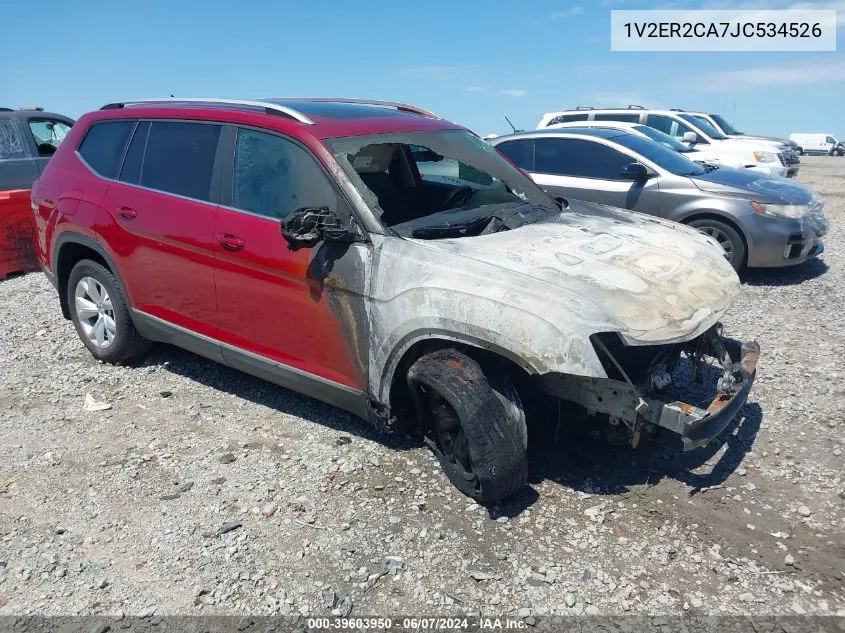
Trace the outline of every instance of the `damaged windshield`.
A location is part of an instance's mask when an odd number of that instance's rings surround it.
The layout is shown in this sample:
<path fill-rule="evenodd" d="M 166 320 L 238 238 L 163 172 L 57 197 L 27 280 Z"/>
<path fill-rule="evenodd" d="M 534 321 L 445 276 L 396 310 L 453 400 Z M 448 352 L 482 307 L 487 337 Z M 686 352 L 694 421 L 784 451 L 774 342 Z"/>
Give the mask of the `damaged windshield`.
<path fill-rule="evenodd" d="M 560 214 L 560 209 L 551 198 L 505 159 L 489 144 L 466 130 L 437 130 L 332 139 L 326 141 L 329 149 L 382 223 L 403 236 L 428 239 L 481 235 L 515 228 Z"/>

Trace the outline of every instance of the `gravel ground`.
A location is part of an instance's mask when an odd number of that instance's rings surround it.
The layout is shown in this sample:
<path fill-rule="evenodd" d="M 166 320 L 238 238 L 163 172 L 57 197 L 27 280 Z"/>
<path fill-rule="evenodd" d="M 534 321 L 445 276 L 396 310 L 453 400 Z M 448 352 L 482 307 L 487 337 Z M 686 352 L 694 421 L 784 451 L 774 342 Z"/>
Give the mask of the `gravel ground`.
<path fill-rule="evenodd" d="M 845 614 L 845 525 L 842 444 L 845 264 L 845 158 L 804 158 L 799 178 L 824 195 L 831 228 L 824 257 L 794 269 L 744 273 L 742 295 L 725 321 L 727 331 L 739 338 L 756 338 L 763 348 L 759 377 L 742 419 L 719 445 L 684 456 L 669 436 L 634 450 L 615 448 L 587 437 L 562 436 L 557 443 L 533 441 L 530 447 L 531 488 L 507 504 L 487 511 L 453 490 L 430 453 L 418 443 L 384 440 L 363 423 L 338 410 L 170 347 L 156 347 L 141 367 L 125 368 L 96 364 L 61 315 L 55 292 L 41 273 L 0 282 L 0 614 L 307 614 L 494 614 L 521 617 L 550 614 Z M 109 409 L 85 411 L 87 394 Z"/>

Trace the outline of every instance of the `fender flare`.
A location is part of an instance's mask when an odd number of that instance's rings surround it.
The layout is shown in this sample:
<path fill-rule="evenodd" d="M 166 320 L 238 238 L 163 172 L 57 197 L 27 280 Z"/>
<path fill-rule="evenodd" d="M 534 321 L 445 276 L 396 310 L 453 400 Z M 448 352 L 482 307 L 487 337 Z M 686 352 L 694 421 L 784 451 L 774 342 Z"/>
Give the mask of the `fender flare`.
<path fill-rule="evenodd" d="M 380 374 L 379 381 L 374 390 L 374 396 L 378 402 L 389 405 L 391 387 L 394 381 L 397 368 L 407 352 L 416 344 L 428 340 L 441 340 L 469 346 L 491 352 L 508 360 L 520 367 L 529 375 L 535 375 L 537 371 L 528 361 L 507 349 L 490 343 L 483 339 L 467 334 L 439 328 L 423 328 L 409 332 L 396 344 L 388 355 Z"/>

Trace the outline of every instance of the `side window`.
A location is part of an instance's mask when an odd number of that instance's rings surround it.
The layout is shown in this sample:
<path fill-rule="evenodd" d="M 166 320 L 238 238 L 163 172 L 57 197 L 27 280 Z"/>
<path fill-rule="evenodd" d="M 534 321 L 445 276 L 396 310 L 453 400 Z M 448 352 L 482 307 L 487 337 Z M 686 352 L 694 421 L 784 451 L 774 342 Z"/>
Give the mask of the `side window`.
<path fill-rule="evenodd" d="M 142 167 L 150 125 L 150 121 L 142 121 L 138 125 L 130 143 L 124 159 L 120 174 L 120 180 L 132 184 L 140 184 Z"/>
<path fill-rule="evenodd" d="M 27 157 L 27 153 L 21 136 L 13 119 L 9 118 L 2 118 L 0 121 L 0 160 L 17 159 L 22 159 Z"/>
<path fill-rule="evenodd" d="M 47 119 L 30 119 L 28 122 L 29 128 L 34 138 L 39 157 L 51 157 L 72 127 L 63 121 Z"/>
<path fill-rule="evenodd" d="M 135 122 L 131 120 L 119 120 L 102 122 L 93 124 L 84 137 L 78 149 L 78 153 L 95 172 L 104 177 L 114 179 L 117 175 L 127 142 Z"/>
<path fill-rule="evenodd" d="M 633 162 L 632 158 L 608 146 L 592 141 L 577 139 L 561 139 L 547 138 L 535 140 L 535 171 L 539 173 L 608 180 L 621 180 L 621 170 L 627 164 Z"/>
<path fill-rule="evenodd" d="M 588 117 L 588 113 L 584 112 L 585 113 L 570 114 L 560 115 L 556 117 L 549 121 L 548 125 L 573 121 L 585 121 Z"/>
<path fill-rule="evenodd" d="M 217 145 L 221 129 L 221 125 L 185 122 L 152 122 L 149 130 L 140 181 L 142 186 L 199 200 L 210 201 L 212 173 Z"/>
<path fill-rule="evenodd" d="M 827 136 L 826 139 L 826 143 L 830 144 L 834 144 L 836 143 L 835 139 L 831 136 Z"/>
<path fill-rule="evenodd" d="M 295 143 L 273 134 L 242 128 L 238 130 L 234 163 L 233 204 L 235 208 L 276 219 L 283 218 L 293 210 L 304 207 L 327 207 L 331 209 L 336 207 L 337 196 L 325 173 L 308 151 Z"/>
<path fill-rule="evenodd" d="M 608 121 L 627 122 L 638 123 L 640 119 L 640 114 L 636 113 L 622 113 L 618 114 L 606 113 L 595 113 L 593 120 L 600 121 Z"/>
<path fill-rule="evenodd" d="M 526 139 L 506 142 L 496 146 L 496 149 L 517 166 L 527 171 L 533 171 L 532 141 Z"/>
<path fill-rule="evenodd" d="M 675 121 L 667 116 L 650 114 L 646 117 L 646 125 L 650 127 L 658 130 L 667 134 L 672 135 L 672 125 Z"/>

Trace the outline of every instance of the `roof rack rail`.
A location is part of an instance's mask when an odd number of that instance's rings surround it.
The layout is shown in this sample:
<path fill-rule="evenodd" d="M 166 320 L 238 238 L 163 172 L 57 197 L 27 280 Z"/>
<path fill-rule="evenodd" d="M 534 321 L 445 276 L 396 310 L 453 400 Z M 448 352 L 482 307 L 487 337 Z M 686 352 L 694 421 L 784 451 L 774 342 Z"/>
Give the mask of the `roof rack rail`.
<path fill-rule="evenodd" d="M 225 106 L 230 106 L 257 109 L 261 110 L 268 114 L 274 114 L 284 116 L 309 125 L 314 123 L 311 119 L 302 113 L 292 108 L 274 103 L 257 101 L 209 98 L 160 98 L 108 103 L 99 109 L 103 110 L 118 109 L 139 105 L 163 105 L 186 106 L 192 105 Z"/>
<path fill-rule="evenodd" d="M 632 110 L 645 110 L 646 108 L 640 105 L 631 104 L 633 105 L 627 105 L 627 109 Z"/>
<path fill-rule="evenodd" d="M 22 107 L 21 106 L 20 111 L 36 111 L 40 112 L 44 111 L 44 108 L 39 106 L 28 106 L 26 107 Z"/>
<path fill-rule="evenodd" d="M 417 114 L 424 116 L 439 119 L 443 118 L 430 111 L 416 106 L 400 102 L 377 100 L 353 98 L 336 98 L 326 97 L 306 98 L 299 97 L 295 98 L 273 98 L 272 101 L 287 102 L 298 102 L 309 103 L 307 102 L 354 104 L 390 107 L 402 112 Z"/>
<path fill-rule="evenodd" d="M 594 108 L 590 106 L 578 106 L 574 109 L 577 110 L 593 110 Z"/>
<path fill-rule="evenodd" d="M 684 110 L 679 108 L 670 108 L 670 111 L 677 112 L 684 112 Z"/>

